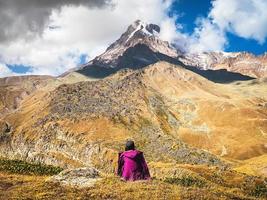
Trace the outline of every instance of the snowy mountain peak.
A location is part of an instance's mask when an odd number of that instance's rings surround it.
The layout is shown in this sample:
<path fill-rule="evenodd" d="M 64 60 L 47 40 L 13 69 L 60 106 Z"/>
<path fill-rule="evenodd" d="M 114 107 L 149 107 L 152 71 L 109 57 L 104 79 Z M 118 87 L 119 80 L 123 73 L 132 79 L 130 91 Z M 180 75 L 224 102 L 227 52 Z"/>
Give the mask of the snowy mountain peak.
<path fill-rule="evenodd" d="M 148 24 L 144 22 L 141 21 L 141 20 L 137 20 L 131 25 L 130 25 L 128 29 L 133 29 L 133 32 L 131 33 L 134 33 L 138 31 L 142 31 L 144 33 L 148 35 L 158 35 L 160 32 L 160 27 L 158 25 L 154 24 Z"/>
<path fill-rule="evenodd" d="M 129 26 L 128 27 L 125 33 L 123 33 L 119 39 L 114 43 L 113 44 L 118 44 L 126 46 L 130 46 L 127 43 L 133 39 L 139 39 L 139 40 L 146 37 L 158 37 L 159 35 L 160 31 L 160 27 L 158 25 L 154 24 L 149 24 L 144 22 L 140 20 L 137 20 Z M 111 46 L 107 49 L 115 47 L 112 45 L 111 45 Z M 156 38 L 158 39 L 160 38 Z"/>
<path fill-rule="evenodd" d="M 159 25 L 146 23 L 139 20 L 137 20 L 127 28 L 126 32 L 122 34 L 120 38 L 110 45 L 104 53 L 97 57 L 92 61 L 88 64 L 95 64 L 107 67 L 113 68 L 118 66 L 117 62 L 119 57 L 123 56 L 124 53 L 129 49 L 134 47 L 139 44 L 144 45 L 156 53 L 161 53 L 170 57 L 177 58 L 180 54 L 180 52 L 169 44 L 167 41 L 164 41 L 159 38 L 160 29 Z"/>

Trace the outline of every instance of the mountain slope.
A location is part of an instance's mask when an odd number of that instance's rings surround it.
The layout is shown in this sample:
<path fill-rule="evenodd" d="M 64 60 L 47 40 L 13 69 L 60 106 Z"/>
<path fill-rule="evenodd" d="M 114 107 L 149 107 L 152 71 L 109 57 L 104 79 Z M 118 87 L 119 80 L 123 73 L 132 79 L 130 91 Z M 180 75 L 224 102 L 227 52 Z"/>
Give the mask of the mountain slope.
<path fill-rule="evenodd" d="M 127 138 L 133 138 L 145 152 L 150 161 L 173 161 L 185 163 L 202 163 L 218 165 L 225 165 L 219 158 L 207 152 L 233 159 L 246 159 L 265 154 L 267 150 L 266 145 L 267 141 L 266 135 L 267 129 L 265 121 L 267 113 L 266 106 L 266 82 L 255 83 L 251 82 L 246 87 L 241 83 L 227 85 L 215 84 L 181 67 L 172 65 L 165 62 L 160 62 L 142 69 L 133 71 L 129 70 L 122 71 L 102 80 L 91 82 L 81 82 L 73 84 L 64 84 L 50 92 L 37 92 L 24 101 L 20 109 L 16 113 L 8 115 L 4 120 L 12 126 L 12 132 L 6 134 L 5 140 L 1 144 L 0 151 L 3 156 L 22 158 L 33 161 L 38 160 L 48 164 L 55 163 L 65 166 L 77 166 L 93 164 L 106 170 L 113 170 L 106 160 L 112 160 L 116 166 L 116 151 L 120 149 Z"/>
<path fill-rule="evenodd" d="M 85 77 L 83 81 L 72 74 L 45 82 L 44 86 L 32 92 L 19 103 L 17 109 L 2 115 L 0 122 L 0 157 L 24 160 L 35 163 L 50 164 L 64 168 L 94 167 L 101 171 L 101 180 L 96 181 L 95 185 L 89 188 L 80 189 L 76 187 L 64 186 L 65 182 L 51 182 L 47 177 L 10 174 L 0 172 L 0 197 L 19 198 L 52 198 L 60 195 L 63 199 L 69 197 L 93 198 L 100 199 L 114 197 L 114 199 L 129 198 L 129 192 L 134 188 L 135 194 L 148 196 L 152 191 L 157 194 L 155 198 L 162 197 L 189 199 L 195 198 L 212 199 L 264 199 L 267 193 L 265 176 L 267 165 L 265 158 L 267 154 L 267 128 L 266 124 L 267 112 L 267 83 L 265 79 L 237 82 L 230 84 L 217 84 L 202 77 L 182 67 L 165 62 L 158 62 L 152 65 L 139 69 L 125 69 L 103 79 L 92 81 Z M 138 149 L 144 152 L 153 180 L 148 183 L 140 183 L 126 184 L 113 175 L 116 170 L 118 152 L 123 150 L 125 139 L 134 139 Z M 79 174 L 84 179 L 87 175 Z M 21 188 L 25 191 L 21 195 Z"/>
<path fill-rule="evenodd" d="M 49 76 L 14 76 L 16 77 L 11 77 L 1 78 L 0 81 L 0 94 L 1 92 L 0 101 L 0 117 L 5 114 L 19 107 L 20 102 L 32 93 L 42 87 L 46 84 L 46 82 L 53 80 L 53 77 Z"/>

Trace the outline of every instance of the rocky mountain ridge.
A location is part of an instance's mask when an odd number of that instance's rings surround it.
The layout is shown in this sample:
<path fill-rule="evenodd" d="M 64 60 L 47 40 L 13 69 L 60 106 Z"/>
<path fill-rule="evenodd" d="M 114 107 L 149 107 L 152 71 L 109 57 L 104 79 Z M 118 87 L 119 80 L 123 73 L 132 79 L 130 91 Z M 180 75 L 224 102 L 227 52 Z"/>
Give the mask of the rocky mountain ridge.
<path fill-rule="evenodd" d="M 204 70 L 208 70 L 208 69 L 212 70 L 225 69 L 232 72 L 237 72 L 244 75 L 250 76 L 256 78 L 261 78 L 267 76 L 267 54 L 259 55 L 261 56 L 256 56 L 250 53 L 246 52 L 227 53 L 225 52 L 202 52 L 204 53 L 187 54 L 183 55 L 179 60 L 187 65 L 194 66 L 200 69 Z"/>

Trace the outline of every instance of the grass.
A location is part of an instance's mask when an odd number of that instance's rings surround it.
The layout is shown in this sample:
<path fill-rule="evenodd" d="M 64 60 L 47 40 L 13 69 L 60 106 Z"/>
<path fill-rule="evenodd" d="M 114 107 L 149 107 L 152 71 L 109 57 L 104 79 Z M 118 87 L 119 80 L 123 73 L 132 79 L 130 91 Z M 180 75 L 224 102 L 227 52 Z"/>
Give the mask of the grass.
<path fill-rule="evenodd" d="M 212 188 L 200 188 L 196 186 L 184 186 L 168 183 L 162 181 L 156 180 L 147 181 L 127 182 L 120 181 L 120 179 L 114 176 L 105 177 L 100 181 L 96 183 L 93 187 L 87 188 L 79 188 L 63 186 L 57 183 L 47 181 L 47 177 L 41 176 L 35 176 L 11 174 L 6 174 L 0 173 L 0 199 L 45 199 L 55 199 L 59 200 L 64 199 L 80 199 L 87 200 L 85 199 L 104 200 L 140 200 L 138 199 L 147 200 L 152 200 L 150 199 L 160 200 L 199 199 L 214 199 L 218 200 L 223 199 L 261 199 L 259 198 L 250 198 L 234 192 L 225 191 L 224 189 Z"/>
<path fill-rule="evenodd" d="M 168 183 L 174 184 L 181 185 L 185 187 L 194 186 L 200 187 L 204 187 L 205 186 L 205 182 L 201 180 L 197 179 L 193 179 L 195 178 L 188 176 L 184 176 L 186 177 L 183 177 L 179 178 L 181 177 L 170 178 L 166 178 L 164 181 Z"/>
<path fill-rule="evenodd" d="M 163 165 L 162 174 L 170 166 L 171 173 L 173 168 L 180 172 L 188 173 L 188 175 L 180 176 L 172 176 L 172 173 L 168 176 L 164 179 L 160 179 L 154 178 L 149 181 L 123 182 L 118 177 L 111 174 L 102 175 L 102 179 L 93 186 L 85 188 L 80 188 L 61 185 L 60 183 L 48 181 L 51 175 L 59 173 L 62 169 L 56 167 L 37 164 L 33 164 L 17 160 L 10 160 L 0 159 L 0 199 L 60 199 L 90 199 L 103 200 L 107 199 L 112 200 L 118 199 L 133 200 L 137 199 L 148 200 L 154 199 L 158 200 L 165 199 L 171 200 L 188 199 L 214 199 L 218 200 L 223 199 L 264 199 L 267 195 L 266 181 L 259 178 L 254 181 L 250 181 L 244 185 L 244 180 L 253 179 L 253 177 L 243 176 L 235 171 L 223 172 L 218 173 L 218 168 L 207 168 L 207 166 L 179 165 Z M 216 180 L 214 180 L 214 174 L 216 174 Z"/>
<path fill-rule="evenodd" d="M 60 185 L 60 184 L 47 181 L 47 177 L 39 176 L 38 177 L 34 176 L 11 174 L 6 174 L 0 173 L 0 199 L 6 199 L 4 200 L 13 199 L 58 199 L 56 200 L 65 199 L 94 199 L 99 200 L 110 199 L 127 199 L 131 200 L 140 199 L 144 200 L 159 199 L 180 199 L 180 188 L 177 186 L 157 181 L 152 181 L 146 182 L 142 181 L 138 182 L 132 182 L 126 183 L 121 181 L 116 177 L 107 177 L 100 181 L 94 186 L 90 188 L 77 188 L 65 186 Z"/>
<path fill-rule="evenodd" d="M 35 176 L 0 173 L 0 199 L 59 199 L 57 200 L 66 199 L 78 199 L 115 200 L 119 199 L 122 200 L 139 200 L 137 199 L 148 200 L 154 199 L 157 200 L 162 200 L 166 199 L 171 200 L 177 200 L 182 199 L 186 200 L 193 199 L 214 199 L 218 200 L 223 199 L 250 199 L 255 200 L 264 199 L 264 196 L 255 197 L 246 195 L 235 189 L 209 186 L 199 187 L 197 183 L 193 182 L 191 185 L 191 180 L 185 184 L 168 183 L 160 180 L 129 182 L 122 182 L 118 177 L 110 176 L 103 177 L 103 179 L 97 182 L 93 187 L 85 188 L 78 188 L 61 185 L 58 183 L 47 181 L 47 176 Z"/>
<path fill-rule="evenodd" d="M 0 171 L 5 172 L 20 174 L 35 175 L 53 175 L 57 174 L 63 170 L 62 168 L 49 165 L 35 164 L 34 164 L 19 160 L 9 160 L 1 158 L 0 159 Z"/>
<path fill-rule="evenodd" d="M 266 167 L 267 167 L 267 154 L 265 154 L 263 155 L 249 159 L 244 161 L 236 167 L 233 169 L 236 170 L 238 172 L 247 173 L 245 174 L 254 175 L 260 175 L 262 174 L 262 170 Z M 267 174 L 266 175 L 267 177 Z"/>

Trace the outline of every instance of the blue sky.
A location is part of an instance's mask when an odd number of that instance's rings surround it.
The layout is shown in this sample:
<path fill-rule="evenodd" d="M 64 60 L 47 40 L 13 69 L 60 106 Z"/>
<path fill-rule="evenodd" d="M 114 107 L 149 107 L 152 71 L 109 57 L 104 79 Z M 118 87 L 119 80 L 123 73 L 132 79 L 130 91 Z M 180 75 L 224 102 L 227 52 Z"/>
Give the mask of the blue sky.
<path fill-rule="evenodd" d="M 172 6 L 172 9 L 170 10 L 170 14 L 177 14 L 180 16 L 177 21 L 177 22 L 182 24 L 183 26 L 184 31 L 188 33 L 192 33 L 193 32 L 196 25 L 195 24 L 196 19 L 199 17 L 206 17 L 210 8 L 211 8 L 211 1 L 209 0 L 178 0 L 180 1 L 175 1 Z"/>
<path fill-rule="evenodd" d="M 225 50 L 230 52 L 234 52 L 245 51 L 250 52 L 256 55 L 260 55 L 266 52 L 267 50 L 267 43 L 260 44 L 256 41 L 252 39 L 246 39 L 242 38 L 230 33 L 228 33 L 227 36 L 229 40 L 229 44 Z"/>
<path fill-rule="evenodd" d="M 161 38 L 189 51 L 187 52 L 220 51 L 232 52 L 245 51 L 258 55 L 267 51 L 267 0 L 261 0 L 145 0 L 111 0 L 112 4 L 108 4 L 106 0 L 93 1 L 88 0 L 89 4 L 84 4 L 84 0 L 78 0 L 70 4 L 65 1 L 43 1 L 39 3 L 34 0 L 19 1 L 15 4 L 10 1 L 0 0 L 5 7 L 0 7 L 0 25 L 5 31 L 0 33 L 0 77 L 22 74 L 38 74 L 59 75 L 72 68 L 87 62 L 100 54 L 125 31 L 129 25 L 138 19 L 148 23 L 152 22 L 161 26 Z M 29 3 L 34 7 L 28 7 Z M 37 16 L 35 10 L 39 10 Z M 20 12 L 21 8 L 25 12 Z"/>

